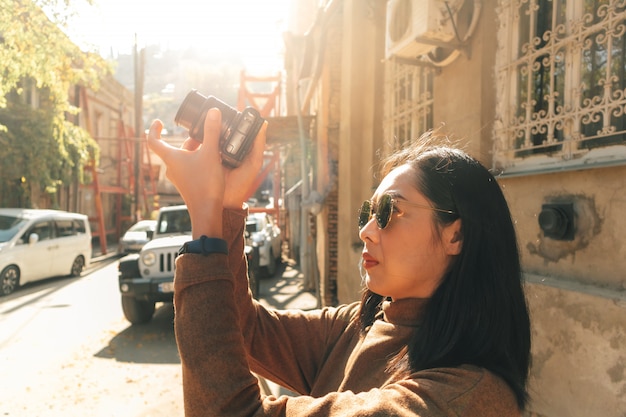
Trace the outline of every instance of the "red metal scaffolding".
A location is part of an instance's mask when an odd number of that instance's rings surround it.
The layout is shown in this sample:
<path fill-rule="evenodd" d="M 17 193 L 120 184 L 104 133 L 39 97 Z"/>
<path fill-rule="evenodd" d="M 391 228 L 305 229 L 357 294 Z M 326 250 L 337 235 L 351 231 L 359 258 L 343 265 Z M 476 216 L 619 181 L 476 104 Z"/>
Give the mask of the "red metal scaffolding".
<path fill-rule="evenodd" d="M 124 212 L 123 199 L 125 195 L 135 196 L 135 187 L 139 186 L 140 194 L 142 198 L 134 204 L 137 211 L 142 206 L 145 213 L 150 213 L 154 207 L 150 197 L 157 196 L 157 183 L 160 165 L 152 165 L 151 156 L 144 137 L 136 138 L 133 128 L 124 124 L 122 111 L 120 109 L 117 124 L 117 135 L 111 138 L 94 137 L 89 118 L 89 101 L 85 88 L 81 88 L 81 98 L 87 129 L 100 146 L 104 141 L 111 140 L 117 142 L 116 155 L 105 155 L 115 160 L 116 179 L 114 184 L 104 185 L 100 182 L 98 164 L 93 154 L 91 158 L 91 162 L 84 167 L 84 172 L 89 174 L 91 182 L 80 187 L 92 190 L 95 205 L 94 210 L 96 215 L 90 217 L 90 222 L 97 224 L 91 235 L 98 238 L 102 254 L 107 254 L 107 235 L 113 235 L 118 239 L 123 232 L 122 228 L 125 221 L 132 221 L 135 217 L 133 212 Z M 115 195 L 114 209 L 110 213 L 105 213 L 103 202 L 103 195 Z M 134 163 L 137 157 L 140 162 L 140 171 L 138 177 L 138 185 L 135 180 Z M 115 220 L 114 228 L 107 229 L 107 218 Z M 139 155 L 135 155 L 135 145 L 137 140 L 141 141 L 139 148 Z"/>

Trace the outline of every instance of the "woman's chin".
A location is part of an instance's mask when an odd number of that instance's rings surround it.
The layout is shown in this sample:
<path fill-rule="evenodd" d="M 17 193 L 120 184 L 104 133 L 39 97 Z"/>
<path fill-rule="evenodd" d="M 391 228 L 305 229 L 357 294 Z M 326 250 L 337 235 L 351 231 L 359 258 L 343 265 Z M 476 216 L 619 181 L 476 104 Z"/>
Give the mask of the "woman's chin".
<path fill-rule="evenodd" d="M 377 294 L 380 294 L 380 288 L 376 285 L 376 281 L 372 279 L 372 278 L 370 274 L 366 274 L 365 276 L 364 283 L 368 290 Z"/>

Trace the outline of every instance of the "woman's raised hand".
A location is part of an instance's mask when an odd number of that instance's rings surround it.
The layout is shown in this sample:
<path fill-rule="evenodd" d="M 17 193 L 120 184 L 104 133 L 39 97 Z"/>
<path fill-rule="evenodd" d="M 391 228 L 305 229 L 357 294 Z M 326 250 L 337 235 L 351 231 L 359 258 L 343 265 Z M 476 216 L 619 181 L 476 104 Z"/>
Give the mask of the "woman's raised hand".
<path fill-rule="evenodd" d="M 255 179 L 263 164 L 263 154 L 265 147 L 267 122 L 263 125 L 256 138 L 250 153 L 239 167 L 232 169 L 222 165 L 219 147 L 219 140 L 221 125 L 221 112 L 214 108 L 207 112 L 204 127 L 204 143 L 188 138 L 180 148 L 176 148 L 161 140 L 162 122 L 156 119 L 152 124 L 148 136 L 148 145 L 166 164 L 166 176 L 178 190 L 187 205 L 191 219 L 194 238 L 204 235 L 215 237 L 222 237 L 221 222 L 223 208 L 240 208 L 248 196 Z"/>

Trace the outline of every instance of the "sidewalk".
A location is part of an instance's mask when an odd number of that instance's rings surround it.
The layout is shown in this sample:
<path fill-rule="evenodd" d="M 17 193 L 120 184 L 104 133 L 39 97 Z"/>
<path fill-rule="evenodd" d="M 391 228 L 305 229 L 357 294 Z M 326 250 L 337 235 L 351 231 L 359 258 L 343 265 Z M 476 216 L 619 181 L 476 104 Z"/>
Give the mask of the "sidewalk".
<path fill-rule="evenodd" d="M 278 309 L 294 309 L 309 310 L 317 308 L 317 299 L 315 294 L 304 290 L 303 287 L 304 277 L 294 260 L 286 260 L 280 265 L 275 276 L 270 278 L 261 278 L 260 283 L 260 289 L 259 302 L 267 307 L 272 307 Z M 259 377 L 259 384 L 263 393 L 267 395 L 271 394 L 277 396 L 284 395 L 293 396 L 297 396 L 297 394 L 279 385 Z"/>
<path fill-rule="evenodd" d="M 92 251 L 91 264 L 100 263 L 98 262 L 106 261 L 110 260 L 114 258 L 120 258 L 121 256 L 117 251 L 117 245 L 112 244 L 107 246 L 107 253 L 103 254 L 99 244 L 92 244 Z"/>
<path fill-rule="evenodd" d="M 261 278 L 260 283 L 260 291 L 259 300 L 263 305 L 279 309 L 296 309 L 309 310 L 317 308 L 317 302 L 316 295 L 312 292 L 305 291 L 303 288 L 304 277 L 294 260 L 286 260 L 279 266 L 275 276 L 270 278 Z"/>

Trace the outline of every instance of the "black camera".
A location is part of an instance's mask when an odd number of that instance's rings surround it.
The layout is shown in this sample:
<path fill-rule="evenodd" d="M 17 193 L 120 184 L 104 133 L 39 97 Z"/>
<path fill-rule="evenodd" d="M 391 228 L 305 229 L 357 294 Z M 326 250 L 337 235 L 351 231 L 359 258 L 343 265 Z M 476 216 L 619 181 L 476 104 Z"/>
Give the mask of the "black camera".
<path fill-rule="evenodd" d="M 218 108 L 221 112 L 220 148 L 222 152 L 222 163 L 230 167 L 235 168 L 239 166 L 249 151 L 255 138 L 263 124 L 264 120 L 256 109 L 249 107 L 240 112 L 213 96 L 205 97 L 196 90 L 192 90 L 186 97 L 179 108 L 174 120 L 176 124 L 187 129 L 190 137 L 200 142 L 203 141 L 205 117 L 210 108 Z"/>

